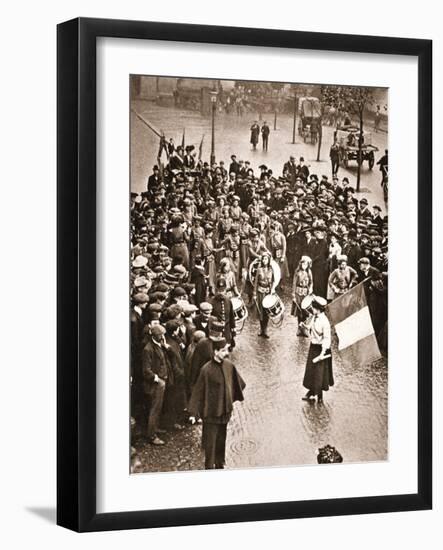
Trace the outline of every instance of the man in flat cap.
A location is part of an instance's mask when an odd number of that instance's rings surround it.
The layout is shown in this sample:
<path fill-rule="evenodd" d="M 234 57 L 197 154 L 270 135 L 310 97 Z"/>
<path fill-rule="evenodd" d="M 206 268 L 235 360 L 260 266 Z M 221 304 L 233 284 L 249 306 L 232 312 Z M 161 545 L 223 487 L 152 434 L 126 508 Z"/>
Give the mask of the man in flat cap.
<path fill-rule="evenodd" d="M 165 339 L 165 328 L 161 325 L 156 325 L 151 328 L 151 336 L 143 351 L 143 368 L 144 390 L 146 398 L 150 400 L 150 407 L 146 430 L 146 435 L 149 442 L 154 445 L 164 445 L 164 441 L 157 435 L 160 433 L 159 423 L 165 395 L 166 385 L 170 383 L 173 376 L 171 360 L 171 350 Z"/>
<path fill-rule="evenodd" d="M 204 332 L 208 338 L 209 336 L 210 324 L 217 319 L 212 315 L 213 306 L 208 302 L 202 302 L 199 307 L 200 313 L 195 317 L 194 322 L 196 330 L 200 330 Z"/>

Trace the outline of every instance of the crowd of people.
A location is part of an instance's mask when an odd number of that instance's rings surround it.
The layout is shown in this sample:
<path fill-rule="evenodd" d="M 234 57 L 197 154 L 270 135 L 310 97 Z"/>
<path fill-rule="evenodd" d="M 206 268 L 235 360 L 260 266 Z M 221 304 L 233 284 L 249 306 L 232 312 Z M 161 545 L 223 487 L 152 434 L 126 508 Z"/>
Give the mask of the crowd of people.
<path fill-rule="evenodd" d="M 268 338 L 268 313 L 263 306 L 264 297 L 284 290 L 292 299 L 292 313 L 298 320 L 298 338 L 306 337 L 307 312 L 302 306 L 303 299 L 313 294 L 321 305 L 341 295 L 360 282 L 364 282 L 369 309 L 380 349 L 387 348 L 388 219 L 379 205 L 369 205 L 366 197 L 358 198 L 349 178 L 313 174 L 303 158 L 290 157 L 278 173 L 263 164 L 256 170 L 233 154 L 229 163 L 220 162 L 212 164 L 199 160 L 194 147 L 169 146 L 167 150 L 168 163 L 154 166 L 142 194 L 131 193 L 131 411 L 134 427 L 134 438 L 141 437 L 155 445 L 164 445 L 162 434 L 169 430 L 183 430 L 189 421 L 203 421 L 207 467 L 223 467 L 226 430 L 234 401 L 242 398 L 244 383 L 226 357 L 236 344 L 237 330 L 233 298 L 244 300 L 251 309 L 250 322 L 256 322 L 252 312 L 256 312 L 260 322 L 260 337 Z M 218 412 L 213 415 L 208 413 L 206 365 L 217 360 L 226 374 L 223 380 L 230 387 L 219 395 L 209 409 Z M 271 265 L 279 265 L 279 278 Z M 257 266 L 251 279 L 251 262 Z"/>

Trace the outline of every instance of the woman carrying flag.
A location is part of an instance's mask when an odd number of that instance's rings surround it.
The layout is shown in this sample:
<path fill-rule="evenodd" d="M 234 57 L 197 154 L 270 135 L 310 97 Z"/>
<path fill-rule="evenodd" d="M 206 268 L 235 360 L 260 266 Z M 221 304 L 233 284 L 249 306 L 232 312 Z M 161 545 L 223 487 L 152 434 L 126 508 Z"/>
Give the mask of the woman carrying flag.
<path fill-rule="evenodd" d="M 331 344 L 331 328 L 330 323 L 324 312 L 327 304 L 327 299 L 313 295 L 307 297 L 303 306 L 313 314 L 308 323 L 302 323 L 309 332 L 311 341 L 306 364 L 303 382 L 303 386 L 308 390 L 306 394 L 302 399 L 308 401 L 317 396 L 317 403 L 323 403 L 323 391 L 327 391 L 329 387 L 334 385 L 332 367 Z"/>

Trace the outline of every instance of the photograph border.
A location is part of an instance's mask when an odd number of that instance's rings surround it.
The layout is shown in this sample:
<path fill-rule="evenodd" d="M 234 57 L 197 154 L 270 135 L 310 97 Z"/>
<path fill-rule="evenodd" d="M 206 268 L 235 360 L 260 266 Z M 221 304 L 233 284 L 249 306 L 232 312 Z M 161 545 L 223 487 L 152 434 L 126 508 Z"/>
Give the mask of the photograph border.
<path fill-rule="evenodd" d="M 78 531 L 92 531 L 235 522 L 431 509 L 432 505 L 432 41 L 428 40 L 245 28 L 168 23 L 79 18 L 58 25 L 57 36 L 57 391 L 57 524 Z M 417 365 L 418 387 L 418 448 L 417 493 L 382 496 L 186 508 L 163 510 L 142 510 L 135 512 L 96 513 L 97 467 L 96 463 L 97 315 L 96 167 L 96 42 L 98 37 L 140 39 L 346 52 L 416 56 L 418 60 L 418 309 L 418 350 Z"/>

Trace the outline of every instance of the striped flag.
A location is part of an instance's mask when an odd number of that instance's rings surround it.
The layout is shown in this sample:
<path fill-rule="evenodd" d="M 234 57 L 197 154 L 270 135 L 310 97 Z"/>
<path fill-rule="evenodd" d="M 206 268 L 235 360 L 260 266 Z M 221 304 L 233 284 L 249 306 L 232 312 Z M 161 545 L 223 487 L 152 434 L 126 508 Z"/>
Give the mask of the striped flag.
<path fill-rule="evenodd" d="M 365 294 L 364 281 L 330 303 L 327 308 L 330 320 L 334 326 L 338 339 L 338 349 L 343 358 L 359 364 L 364 364 L 372 362 L 380 358 L 381 355 L 375 335 L 373 326 Z"/>

